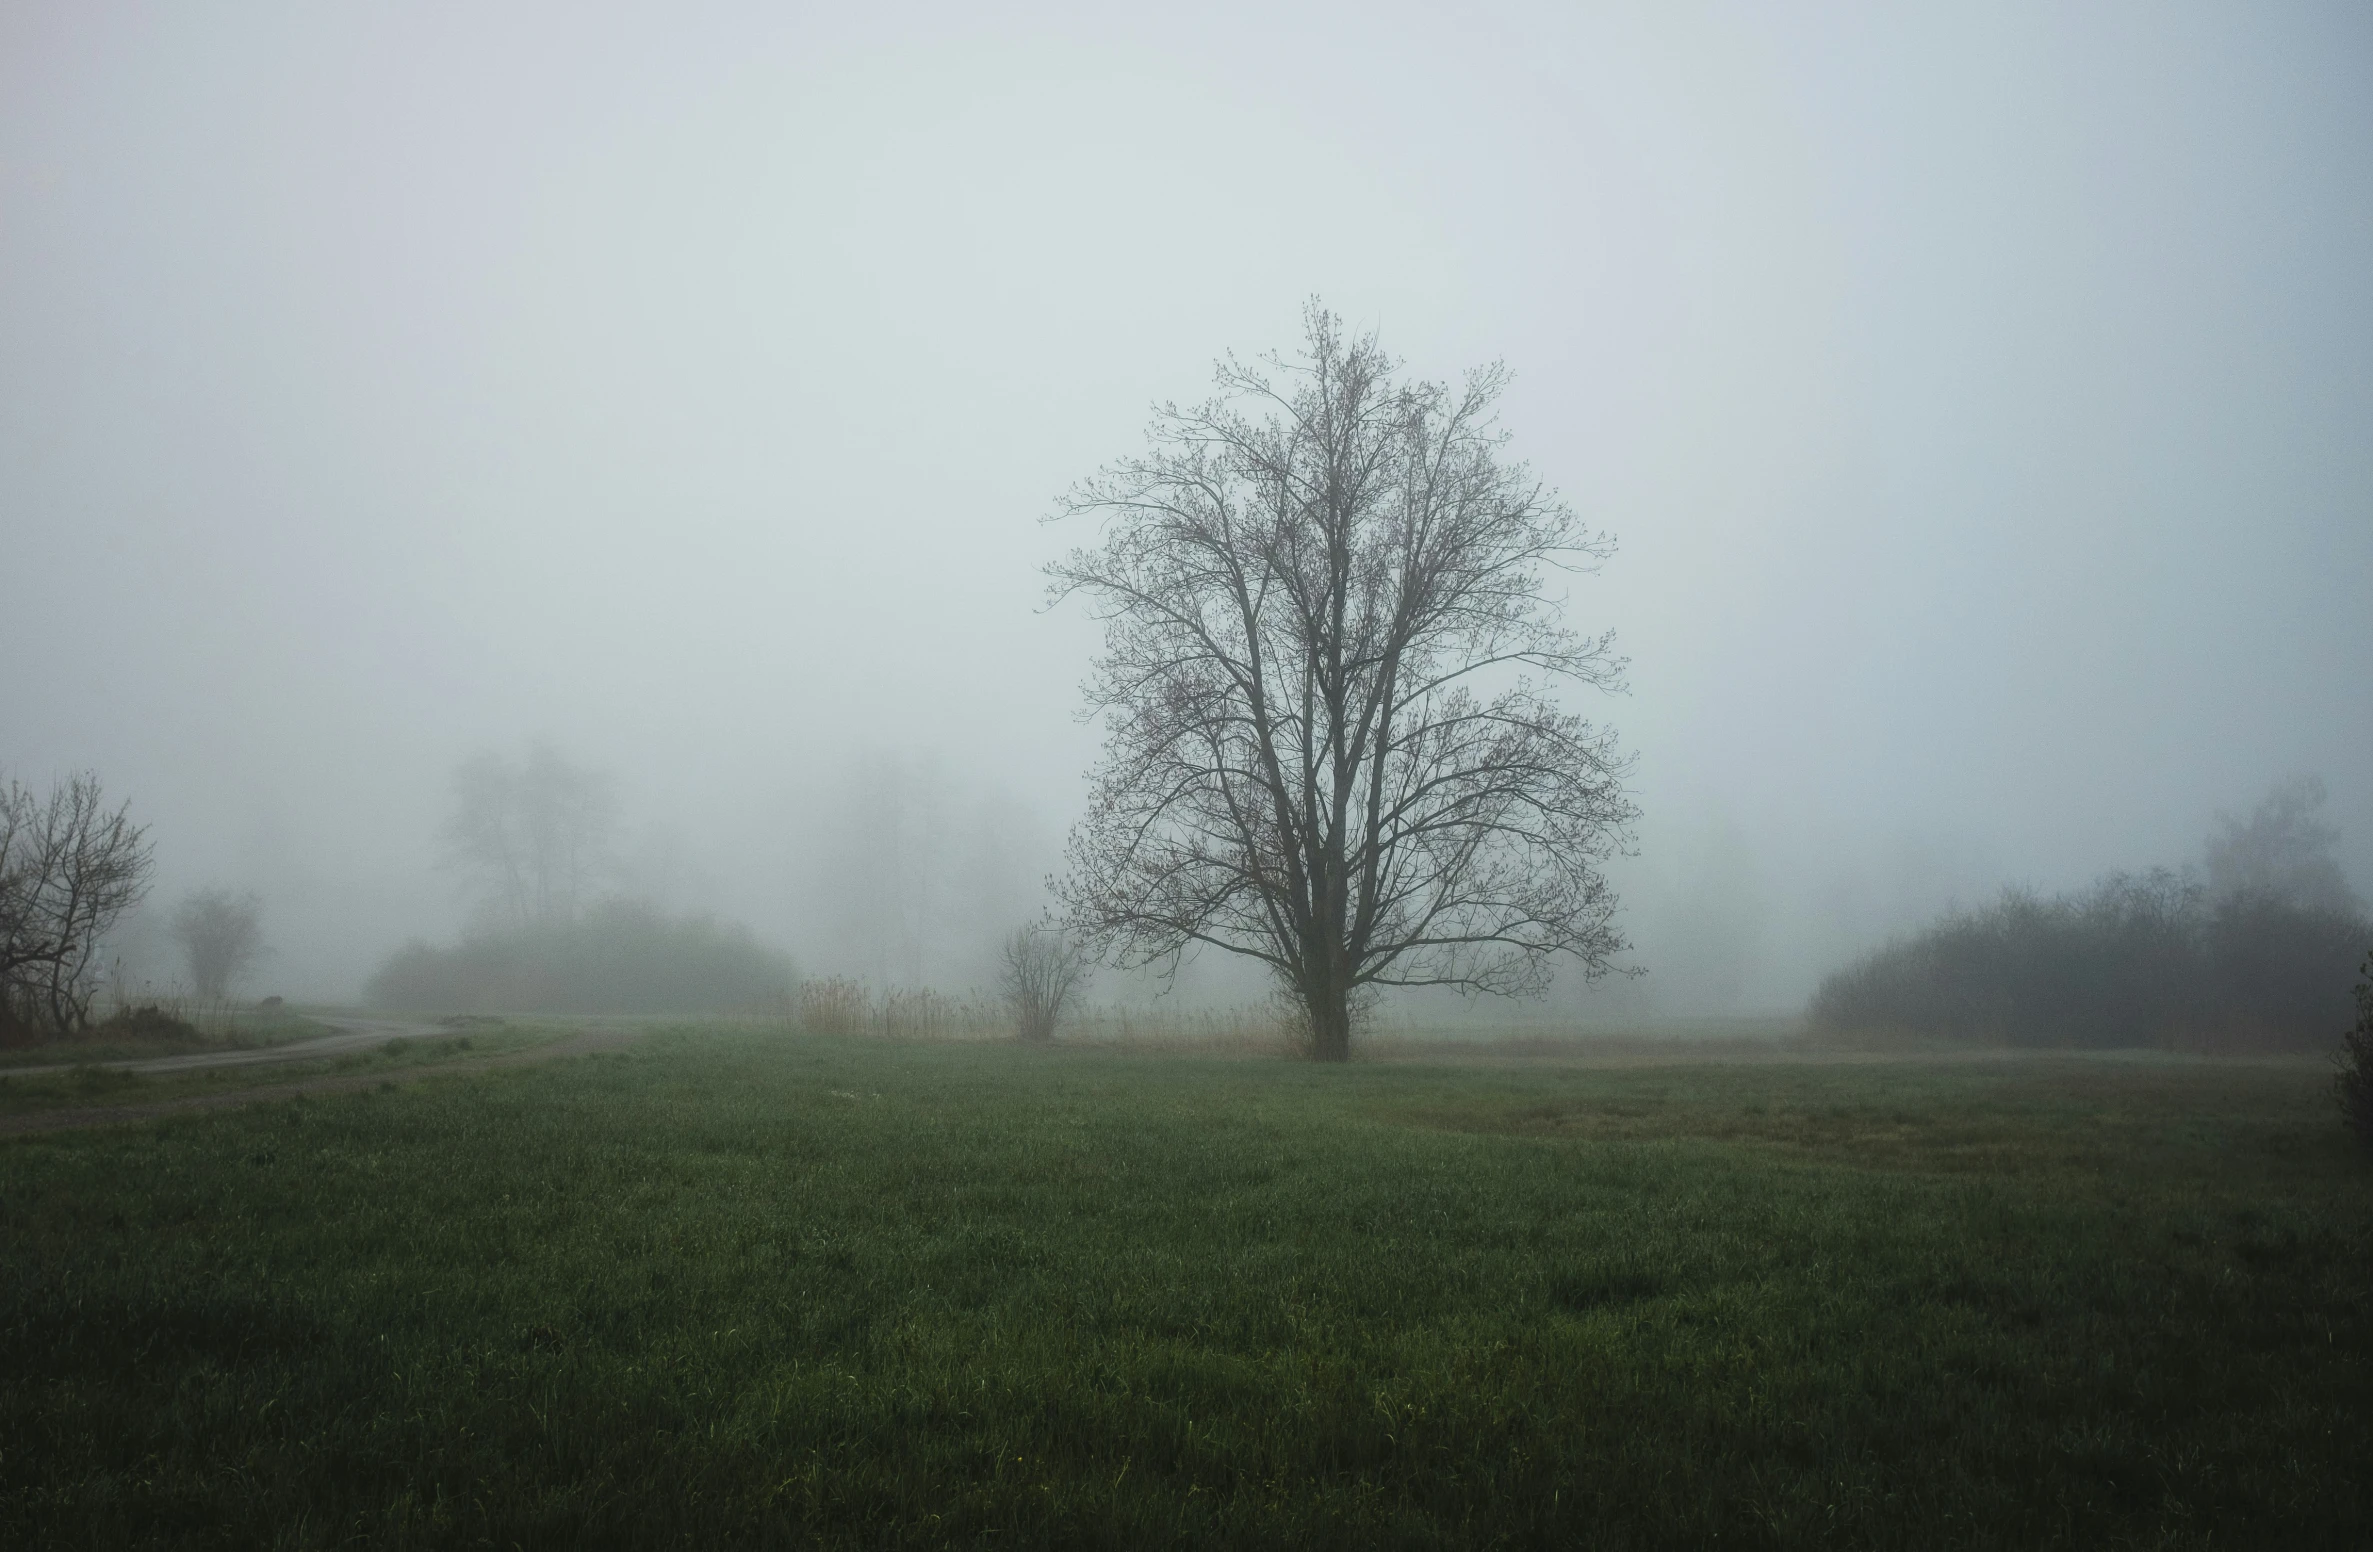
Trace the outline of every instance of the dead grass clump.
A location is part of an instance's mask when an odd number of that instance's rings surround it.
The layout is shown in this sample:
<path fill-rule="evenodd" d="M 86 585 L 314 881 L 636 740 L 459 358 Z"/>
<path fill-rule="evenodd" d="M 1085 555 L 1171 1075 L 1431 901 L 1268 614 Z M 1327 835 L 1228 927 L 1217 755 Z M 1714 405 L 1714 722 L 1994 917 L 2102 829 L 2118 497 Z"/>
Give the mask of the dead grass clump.
<path fill-rule="evenodd" d="M 156 1003 L 121 1007 L 91 1029 L 90 1033 L 98 1037 L 131 1039 L 150 1042 L 201 1043 L 205 1037 L 195 1024 Z"/>
<path fill-rule="evenodd" d="M 842 978 L 803 980 L 797 994 L 796 1018 L 799 1028 L 808 1033 L 827 1035 L 855 1035 L 863 1032 L 869 1013 L 870 995 L 861 984 Z"/>
<path fill-rule="evenodd" d="M 1131 1050 L 1256 1055 L 1307 1055 L 1308 1043 L 1305 1029 L 1285 1005 L 1264 1003 L 1249 1007 L 1197 1010 L 1110 1005 L 1085 1009 L 1069 1023 L 1065 1043 L 1100 1045 Z"/>
<path fill-rule="evenodd" d="M 795 1012 L 796 1026 L 806 1034 L 914 1039 L 990 1039 L 1012 1034 L 1012 1021 L 1004 1009 L 977 997 L 961 998 L 926 989 L 901 989 L 878 994 L 855 980 L 835 977 L 804 981 L 799 988 Z"/>

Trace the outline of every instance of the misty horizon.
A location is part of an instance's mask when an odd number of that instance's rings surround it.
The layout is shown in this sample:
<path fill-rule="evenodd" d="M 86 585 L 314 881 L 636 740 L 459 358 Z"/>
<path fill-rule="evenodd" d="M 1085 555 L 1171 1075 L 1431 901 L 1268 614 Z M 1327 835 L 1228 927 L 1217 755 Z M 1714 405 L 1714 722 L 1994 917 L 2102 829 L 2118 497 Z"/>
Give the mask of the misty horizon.
<path fill-rule="evenodd" d="M 1070 483 L 1140 444 L 1151 404 L 1206 395 L 1214 358 L 1286 348 L 1312 295 L 1430 379 L 1505 360 L 1510 446 L 1618 547 L 1571 595 L 1576 628 L 1614 630 L 1631 688 L 1576 704 L 1637 755 L 1638 852 L 1610 869 L 1642 977 L 1597 1004 L 1696 1015 L 1794 1010 L 1837 964 L 1952 907 L 2200 858 L 2213 826 L 2296 773 L 2323 778 L 2349 882 L 2373 884 L 2373 371 L 2373 22 L 2357 9 L 2136 7 L 1875 18 L 1839 8 L 1380 13 L 1354 32 L 1323 8 L 1147 21 L 1046 7 L 988 22 L 953 9 L 878 20 L 713 7 L 664 19 L 618 12 L 31 11 L 0 22 L 0 503 L 14 586 L 0 621 L 0 773 L 36 785 L 89 768 L 153 830 L 158 879 L 131 944 L 195 890 L 255 891 L 272 951 L 254 990 L 347 1001 L 403 942 L 458 936 L 474 907 L 439 851 L 458 765 L 541 742 L 615 781 L 614 889 L 743 922 L 810 973 L 957 990 L 986 983 L 1000 936 L 1041 909 L 1098 740 L 1076 715 L 1096 628 L 1077 607 L 1045 608 L 1044 565 L 1089 535 L 1048 517 Z M 1185 984 L 1236 997 L 1258 981 L 1198 965 Z"/>

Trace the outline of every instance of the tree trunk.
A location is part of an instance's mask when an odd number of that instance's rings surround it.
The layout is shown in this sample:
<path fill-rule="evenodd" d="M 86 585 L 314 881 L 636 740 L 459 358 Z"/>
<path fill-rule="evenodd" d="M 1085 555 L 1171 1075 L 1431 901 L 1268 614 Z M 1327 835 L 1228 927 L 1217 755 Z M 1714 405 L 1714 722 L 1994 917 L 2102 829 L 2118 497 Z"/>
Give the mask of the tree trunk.
<path fill-rule="evenodd" d="M 1348 990 L 1337 984 L 1315 989 L 1304 998 L 1310 1023 L 1311 1053 L 1313 1060 L 1324 1062 L 1346 1062 L 1349 1056 L 1350 1020 Z"/>

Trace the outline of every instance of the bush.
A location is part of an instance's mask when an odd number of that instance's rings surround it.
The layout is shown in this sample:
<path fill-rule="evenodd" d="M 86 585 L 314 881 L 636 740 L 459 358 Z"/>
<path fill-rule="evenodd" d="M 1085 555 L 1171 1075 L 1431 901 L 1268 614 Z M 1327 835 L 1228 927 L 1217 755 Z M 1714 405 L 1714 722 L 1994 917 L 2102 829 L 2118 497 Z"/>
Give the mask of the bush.
<path fill-rule="evenodd" d="M 1995 1044 L 2049 1047 L 2215 1046 L 2226 1049 L 2315 1050 L 2347 1016 L 2348 965 L 2369 929 L 2355 911 L 2259 895 L 2233 895 L 2211 902 L 2203 890 L 2164 870 L 2111 877 L 2083 895 L 2048 899 L 2012 890 L 1987 909 L 1951 915 L 1922 933 L 1884 948 L 1823 980 L 1807 1011 L 1813 1024 L 1832 1031 L 1913 1035 Z"/>
<path fill-rule="evenodd" d="M 797 977 L 788 956 L 757 943 L 746 928 L 704 916 L 673 918 L 641 904 L 611 901 L 572 921 L 480 935 L 446 948 L 415 942 L 393 956 L 372 979 L 365 995 L 378 1007 L 484 1013 L 781 1013 L 787 1009 Z"/>
<path fill-rule="evenodd" d="M 2345 1035 L 2334 1085 L 2344 1124 L 2369 1150 L 2373 1150 L 2373 954 L 2368 954 L 2361 964 L 2355 992 L 2355 1024 Z"/>

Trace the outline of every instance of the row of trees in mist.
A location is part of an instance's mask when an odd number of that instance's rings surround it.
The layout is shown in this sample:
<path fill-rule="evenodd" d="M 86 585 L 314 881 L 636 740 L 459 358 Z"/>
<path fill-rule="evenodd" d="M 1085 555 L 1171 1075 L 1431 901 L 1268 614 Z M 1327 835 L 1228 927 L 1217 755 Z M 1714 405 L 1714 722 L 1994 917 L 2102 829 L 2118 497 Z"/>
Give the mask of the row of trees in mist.
<path fill-rule="evenodd" d="M 2320 781 L 2302 777 L 2277 787 L 2246 820 L 2222 815 L 2195 868 L 2112 875 L 2080 893 L 2048 898 L 2013 889 L 1987 907 L 1956 913 L 1827 977 L 1810 1002 L 1811 1022 L 1828 1030 L 1999 1044 L 2065 1047 L 2191 1046 L 2231 1049 L 2328 1049 L 2349 1022 L 2351 973 L 2373 936 L 2373 928 L 2336 864 L 2337 830 L 2318 817 L 2325 795 Z"/>
<path fill-rule="evenodd" d="M 1623 947 L 1602 865 L 1629 845 L 1628 765 L 1609 733 L 1560 706 L 1554 688 L 1617 689 L 1622 669 L 1607 638 L 1570 629 L 1550 582 L 1594 569 L 1612 547 L 1507 453 L 1494 413 L 1507 373 L 1488 366 L 1454 387 L 1402 378 L 1397 361 L 1312 302 L 1297 354 L 1221 363 L 1210 402 L 1158 411 L 1146 455 L 1117 462 L 1075 488 L 1064 510 L 1100 523 L 1103 538 L 1049 568 L 1054 596 L 1081 598 L 1105 626 L 1088 696 L 1106 734 L 1086 813 L 1071 832 L 1056 932 L 1008 940 L 1001 976 L 1025 1033 L 1043 1038 L 1090 961 L 1173 974 L 1182 956 L 1207 948 L 1258 965 L 1297 1006 L 1315 1056 L 1346 1058 L 1358 1013 L 1385 988 L 1430 986 L 1519 995 L 1541 989 L 1558 959 L 1596 977 Z M 648 910 L 586 909 L 614 810 L 603 782 L 541 747 L 522 764 L 489 755 L 462 767 L 445 836 L 450 861 L 475 883 L 479 923 L 460 945 L 408 947 L 372 984 L 376 999 L 455 1006 L 537 996 L 550 1006 L 616 1003 L 624 987 L 589 991 L 598 966 L 628 957 L 619 935 L 645 934 L 653 976 L 665 952 L 689 952 L 687 929 Z M 929 847 L 897 847 L 877 879 L 945 864 Z M 715 996 L 693 1004 L 689 980 L 667 1000 L 685 1010 L 739 999 L 745 983 L 717 975 Z M 906 921 L 874 923 L 876 949 L 920 938 Z"/>
<path fill-rule="evenodd" d="M 779 1011 L 789 1006 L 797 975 L 788 956 L 758 943 L 746 928 L 704 916 L 670 916 L 643 902 L 608 898 L 570 915 L 472 934 L 447 947 L 414 942 L 397 953 L 372 978 L 366 995 L 376 1004 L 395 1008 L 501 1012 L 656 1013 Z"/>
<path fill-rule="evenodd" d="M 1610 732 L 1566 708 L 1562 695 L 1621 687 L 1611 640 L 1567 623 L 1564 581 L 1595 569 L 1612 547 L 1510 455 L 1494 414 L 1507 374 L 1494 365 L 1453 386 L 1405 379 L 1396 361 L 1313 302 L 1297 353 L 1221 363 L 1207 403 L 1158 409 L 1145 451 L 1075 486 L 1059 514 L 1097 524 L 1097 538 L 1048 568 L 1052 598 L 1081 600 L 1104 628 L 1086 694 L 1104 734 L 1085 812 L 1071 830 L 1049 931 L 1008 939 L 1000 975 L 1021 1030 L 1044 1039 L 1091 962 L 1162 977 L 1204 950 L 1257 968 L 1295 1007 L 1316 1057 L 1345 1059 L 1361 1012 L 1394 987 L 1521 995 L 1541 991 L 1554 967 L 1597 979 L 1625 948 L 1604 866 L 1631 846 L 1630 764 Z M 1824 982 L 1810 1011 L 1825 1026 L 2028 1044 L 2330 1043 L 2367 924 L 2339 874 L 2317 784 L 2301 781 L 2213 837 L 2200 868 L 2118 876 L 2062 899 L 2016 892 L 1872 954 Z M 794 985 L 789 960 L 713 919 L 673 917 L 617 884 L 614 795 L 603 776 L 538 745 L 523 761 L 483 755 L 458 771 L 443 844 L 476 903 L 471 929 L 456 945 L 410 945 L 371 984 L 376 1001 L 447 1008 L 720 1011 L 786 1004 Z M 932 881 L 952 863 L 929 806 L 889 779 L 863 793 L 865 856 L 836 895 L 880 985 L 920 984 Z"/>
<path fill-rule="evenodd" d="M 652 892 L 688 867 L 681 856 L 635 858 L 619 841 L 621 809 L 610 774 L 538 741 L 518 756 L 482 751 L 455 768 L 438 840 L 441 862 L 470 905 L 460 939 L 441 946 L 415 940 L 383 963 L 365 991 L 378 1006 L 479 1012 L 776 1012 L 792 1002 L 797 978 L 792 960 L 743 926 L 703 912 L 671 913 Z M 808 892 L 830 898 L 830 913 L 812 926 L 842 965 L 884 990 L 945 982 L 948 970 L 994 987 L 1025 1038 L 1044 1038 L 1087 973 L 1088 961 L 1074 939 L 1040 925 L 993 938 L 994 923 L 1025 917 L 1038 907 L 1016 844 L 1022 818 L 998 800 L 966 801 L 932 764 L 879 756 L 858 762 L 830 811 L 829 842 L 802 859 Z"/>
<path fill-rule="evenodd" d="M 415 940 L 386 961 L 365 988 L 369 1001 L 385 1007 L 457 1011 L 634 1013 L 778 1011 L 790 1005 L 797 977 L 789 956 L 762 944 L 745 928 L 704 914 L 674 915 L 622 889 L 615 845 L 617 802 L 609 776 L 538 741 L 519 760 L 491 751 L 472 757 L 455 770 L 449 814 L 441 833 L 443 859 L 472 901 L 472 921 L 459 942 L 441 946 Z"/>

